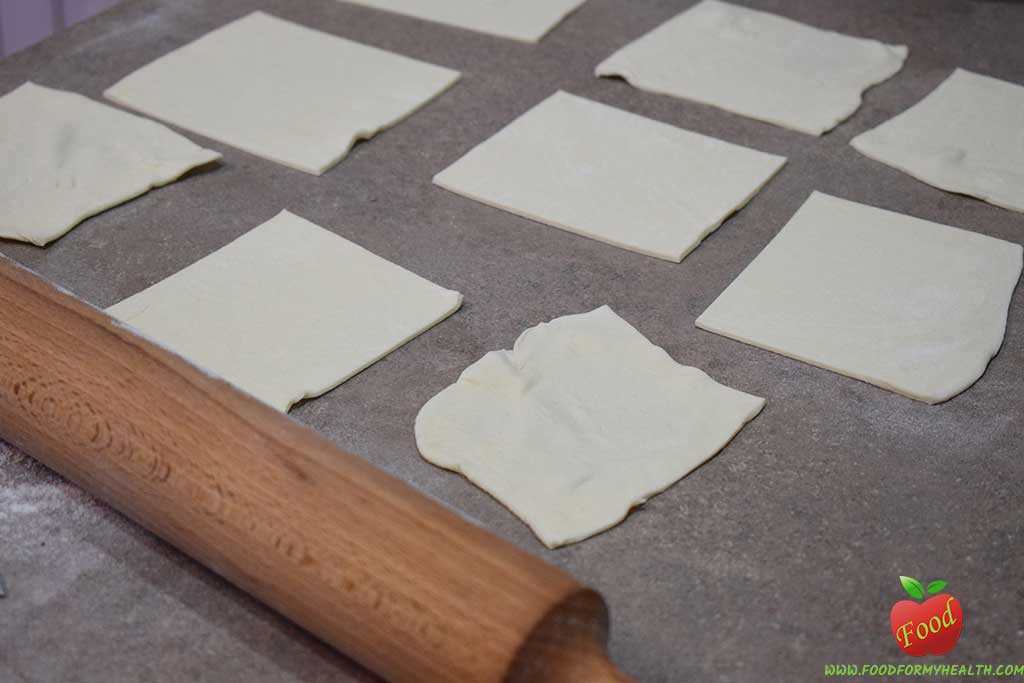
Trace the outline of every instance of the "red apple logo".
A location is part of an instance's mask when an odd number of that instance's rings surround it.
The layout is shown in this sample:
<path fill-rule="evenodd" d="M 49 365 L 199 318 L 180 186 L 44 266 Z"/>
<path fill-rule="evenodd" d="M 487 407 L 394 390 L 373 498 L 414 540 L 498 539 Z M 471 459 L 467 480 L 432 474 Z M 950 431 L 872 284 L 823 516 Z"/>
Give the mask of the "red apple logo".
<path fill-rule="evenodd" d="M 963 613 L 958 600 L 947 593 L 940 593 L 948 584 L 944 581 L 933 581 L 925 588 L 918 580 L 901 575 L 900 579 L 906 592 L 916 600 L 923 600 L 926 593 L 934 596 L 922 603 L 906 600 L 898 602 L 891 608 L 890 619 L 893 635 L 901 650 L 910 656 L 941 655 L 948 653 L 955 647 L 963 628 Z"/>

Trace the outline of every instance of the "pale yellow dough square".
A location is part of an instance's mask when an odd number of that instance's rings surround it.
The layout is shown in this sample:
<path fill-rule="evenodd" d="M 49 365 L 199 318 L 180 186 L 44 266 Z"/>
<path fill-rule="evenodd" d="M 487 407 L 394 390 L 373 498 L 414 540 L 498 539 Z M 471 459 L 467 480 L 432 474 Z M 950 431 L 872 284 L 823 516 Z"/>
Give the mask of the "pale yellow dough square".
<path fill-rule="evenodd" d="M 862 93 L 871 86 L 887 80 L 900 70 L 909 53 L 907 47 L 825 30 L 781 16 L 717 0 L 703 0 L 614 53 L 596 68 L 597 76 L 620 76 L 639 89 L 692 100 L 773 124 L 818 136 L 852 115 L 860 106 Z"/>
<path fill-rule="evenodd" d="M 344 157 L 353 144 L 401 121 L 452 85 L 460 77 L 457 72 L 318 31 L 258 11 L 213 31 L 143 67 L 109 88 L 104 96 L 118 103 L 265 158 L 313 174 L 320 175 Z"/>
<path fill-rule="evenodd" d="M 609 106 L 560 91 L 541 102 L 433 178 L 436 185 L 478 201 L 542 223 L 647 255 L 679 262 L 729 216 L 747 203 L 785 163 L 785 157 L 772 155 L 685 130 Z"/>
<path fill-rule="evenodd" d="M 462 295 L 436 285 L 312 223 L 286 211 L 215 252 L 179 272 L 108 309 L 108 313 L 199 366 L 219 376 L 283 412 L 300 399 L 322 395 L 455 312 L 461 304 Z"/>
<path fill-rule="evenodd" d="M 666 489 L 721 450 L 764 407 L 764 399 L 719 384 L 701 370 L 679 364 L 606 306 L 587 313 L 564 316 L 524 331 L 511 350 L 493 351 L 466 369 L 456 382 L 431 399 L 419 412 L 415 425 L 416 443 L 423 457 L 436 465 L 459 472 L 503 503 L 530 527 L 543 543 L 552 548 L 583 540 L 621 522 L 633 507 Z"/>
<path fill-rule="evenodd" d="M 898 169 L 926 183 L 945 190 L 973 196 L 1007 209 L 1024 212 L 1024 86 L 958 68 L 923 100 L 885 123 L 854 138 L 850 144 L 864 155 Z"/>
<path fill-rule="evenodd" d="M 1002 240 L 815 192 L 757 257 L 695 322 L 699 327 L 888 389 L 927 403 L 940 403 L 962 392 L 979 379 L 1003 342 L 1010 300 L 1022 271 L 1022 246 Z"/>
<path fill-rule="evenodd" d="M 29 82 L 0 98 L 0 238 L 19 240 L 43 246 L 60 237 L 87 218 L 143 194 L 153 188 L 173 182 L 189 170 L 220 158 L 220 153 L 200 147 L 165 126 L 74 93 L 48 88 Z"/>

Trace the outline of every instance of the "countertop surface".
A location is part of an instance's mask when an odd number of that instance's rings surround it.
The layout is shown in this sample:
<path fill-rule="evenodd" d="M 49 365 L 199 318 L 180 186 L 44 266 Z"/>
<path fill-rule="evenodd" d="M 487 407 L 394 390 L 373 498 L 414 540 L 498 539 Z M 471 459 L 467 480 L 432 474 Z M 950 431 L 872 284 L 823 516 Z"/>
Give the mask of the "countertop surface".
<path fill-rule="evenodd" d="M 358 146 L 335 168 L 318 179 L 187 132 L 188 137 L 225 155 L 222 163 L 86 221 L 46 249 L 5 241 L 0 250 L 103 308 L 176 272 L 286 208 L 466 297 L 461 311 L 330 393 L 295 407 L 292 417 L 605 593 L 613 614 L 612 654 L 622 669 L 643 683 L 687 681 L 800 681 L 820 679 L 825 663 L 910 663 L 889 634 L 889 608 L 903 597 L 898 576 L 945 580 L 964 607 L 962 642 L 941 663 L 1024 662 L 1024 286 L 1014 294 L 1003 348 L 978 383 L 946 404 L 932 406 L 694 328 L 694 320 L 771 239 L 813 190 L 1014 241 L 1024 241 L 1024 215 L 936 189 L 857 153 L 847 142 L 917 102 L 958 67 L 1024 84 L 1024 3 L 957 0 L 763 0 L 745 3 L 817 26 L 911 47 L 904 71 L 866 94 L 862 109 L 819 139 L 686 101 L 647 93 L 592 73 L 599 61 L 692 3 L 682 0 L 590 0 L 538 45 L 523 44 L 330 0 L 133 0 L 0 62 L 0 94 L 27 80 L 95 97 L 130 71 L 256 8 L 335 34 L 462 71 L 463 80 L 405 122 Z M 487 351 L 510 347 L 521 331 L 542 321 L 606 304 L 682 363 L 700 367 L 721 383 L 768 398 L 766 409 L 717 456 L 604 535 L 550 552 L 503 506 L 457 475 L 435 468 L 417 456 L 411 425 L 420 406 Z M 0 601 L 0 682 L 57 681 L 375 681 L 373 676 L 15 449 L 0 445 L 0 569 L 10 594 Z M 559 231 L 462 198 L 430 184 L 433 175 L 557 89 L 790 159 L 778 177 L 680 264 L 672 264 Z"/>

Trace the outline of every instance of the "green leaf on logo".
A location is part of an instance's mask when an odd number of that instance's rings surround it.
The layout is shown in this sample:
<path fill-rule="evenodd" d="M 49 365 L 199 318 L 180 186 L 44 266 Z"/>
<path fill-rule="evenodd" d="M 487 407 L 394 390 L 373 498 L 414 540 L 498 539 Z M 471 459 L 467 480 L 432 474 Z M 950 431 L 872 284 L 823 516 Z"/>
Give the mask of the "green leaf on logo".
<path fill-rule="evenodd" d="M 934 594 L 939 592 L 945 588 L 948 584 L 944 581 L 938 580 L 930 582 L 927 586 L 927 592 L 930 594 Z"/>
<path fill-rule="evenodd" d="M 920 600 L 924 598 L 924 588 L 920 582 L 913 578 L 905 576 L 900 576 L 901 582 L 906 592 L 913 598 Z"/>

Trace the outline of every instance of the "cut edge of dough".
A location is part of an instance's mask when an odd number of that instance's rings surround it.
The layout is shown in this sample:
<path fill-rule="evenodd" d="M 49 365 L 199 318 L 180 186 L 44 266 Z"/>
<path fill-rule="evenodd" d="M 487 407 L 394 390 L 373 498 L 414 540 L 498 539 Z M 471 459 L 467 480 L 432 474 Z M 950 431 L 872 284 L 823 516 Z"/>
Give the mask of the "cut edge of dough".
<path fill-rule="evenodd" d="M 997 207 L 1007 210 L 1024 213 L 1024 199 L 1019 203 L 992 196 L 988 189 L 967 183 L 949 182 L 937 179 L 933 176 L 915 171 L 904 164 L 885 157 L 878 151 L 870 140 L 861 139 L 895 119 L 891 119 L 870 130 L 865 132 L 853 138 L 849 144 L 861 154 L 872 161 L 885 165 L 935 189 L 982 201 Z"/>
<path fill-rule="evenodd" d="M 448 79 L 431 95 L 407 111 L 393 119 L 371 129 L 360 130 L 354 133 L 344 150 L 337 154 L 327 162 L 320 165 L 313 170 L 306 171 L 317 176 L 321 176 L 342 161 L 351 151 L 358 142 L 370 140 L 385 131 L 396 126 L 405 121 L 450 90 L 461 80 L 462 74 L 457 71 L 431 64 L 438 69 L 443 69 L 448 72 Z M 306 170 L 301 168 L 297 170 Z"/>
<path fill-rule="evenodd" d="M 882 84 L 897 75 L 904 67 L 909 54 L 909 47 L 905 45 L 899 45 L 884 43 L 880 41 L 874 41 L 895 56 L 896 60 L 886 65 L 882 65 L 859 90 L 856 94 L 855 103 L 849 111 L 841 115 L 815 135 L 820 136 L 831 131 L 840 125 L 854 117 L 863 105 L 865 95 L 869 90 Z"/>
<path fill-rule="evenodd" d="M 446 182 L 441 176 L 444 171 L 434 176 L 432 182 L 439 187 L 456 195 L 469 199 L 492 209 L 507 213 L 545 227 L 558 229 L 574 236 L 589 239 L 610 246 L 646 256 L 676 263 L 680 263 L 685 256 L 699 244 L 700 240 L 679 255 L 675 253 L 661 252 L 626 243 L 603 236 L 592 234 L 560 222 L 544 218 L 529 211 L 511 207 L 473 192 L 464 190 Z M 717 225 L 710 228 L 701 240 L 716 229 Z"/>
<path fill-rule="evenodd" d="M 329 381 L 325 387 L 306 390 L 303 394 L 289 400 L 284 407 L 277 405 L 273 406 L 286 413 L 296 404 L 304 400 L 316 398 L 329 392 L 364 371 L 384 358 L 455 314 L 462 306 L 464 299 L 463 295 L 457 291 L 445 289 L 445 293 L 453 298 L 451 305 L 440 315 L 435 319 L 425 324 L 394 345 L 360 367 L 339 379 Z"/>
<path fill-rule="evenodd" d="M 191 171 L 223 158 L 220 153 L 204 149 L 209 155 L 196 155 L 197 160 L 186 167 L 177 172 L 153 181 L 148 185 L 133 193 L 124 195 L 117 199 L 101 203 L 94 207 L 85 210 L 65 226 L 47 231 L 44 235 L 34 238 L 24 234 L 17 230 L 10 230 L 0 227 L 0 238 L 20 241 L 43 247 L 62 237 L 88 219 L 134 200 L 148 193 L 153 190 L 173 183 Z"/>

